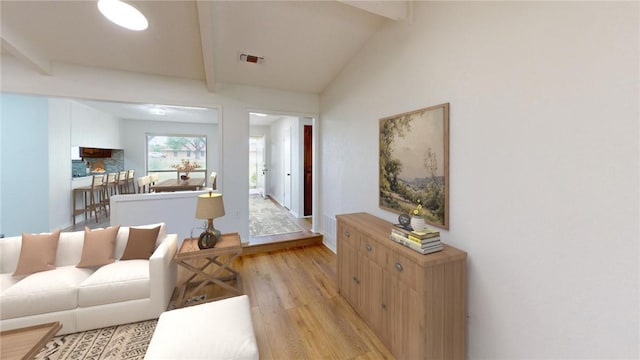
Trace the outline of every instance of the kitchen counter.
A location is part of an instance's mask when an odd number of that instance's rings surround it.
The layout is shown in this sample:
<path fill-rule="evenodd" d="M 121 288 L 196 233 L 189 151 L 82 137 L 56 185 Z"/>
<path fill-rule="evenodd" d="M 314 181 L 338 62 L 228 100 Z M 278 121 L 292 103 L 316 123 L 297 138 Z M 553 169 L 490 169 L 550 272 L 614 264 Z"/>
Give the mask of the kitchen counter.
<path fill-rule="evenodd" d="M 91 186 L 92 180 L 92 176 L 90 175 L 86 175 L 88 176 L 73 177 L 71 180 L 71 189 L 73 189 L 81 187 Z"/>

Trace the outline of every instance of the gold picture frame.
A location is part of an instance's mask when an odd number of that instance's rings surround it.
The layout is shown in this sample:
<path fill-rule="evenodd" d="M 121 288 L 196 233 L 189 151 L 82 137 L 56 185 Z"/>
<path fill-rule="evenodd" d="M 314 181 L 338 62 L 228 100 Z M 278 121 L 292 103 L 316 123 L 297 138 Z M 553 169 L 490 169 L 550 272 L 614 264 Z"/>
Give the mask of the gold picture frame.
<path fill-rule="evenodd" d="M 379 206 L 383 209 L 402 214 L 408 214 L 420 204 L 424 211 L 425 223 L 445 229 L 449 229 L 449 102 L 413 111 L 380 119 L 379 146 L 380 155 L 379 168 Z"/>

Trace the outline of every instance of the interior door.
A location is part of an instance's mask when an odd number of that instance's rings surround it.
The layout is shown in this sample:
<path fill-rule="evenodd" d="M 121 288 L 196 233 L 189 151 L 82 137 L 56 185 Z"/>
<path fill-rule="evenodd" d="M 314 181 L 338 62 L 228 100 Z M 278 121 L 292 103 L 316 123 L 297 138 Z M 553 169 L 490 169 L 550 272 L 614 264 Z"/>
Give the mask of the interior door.
<path fill-rule="evenodd" d="M 304 161 L 304 205 L 303 203 L 304 216 L 308 216 L 312 215 L 312 165 L 313 161 L 312 156 L 312 125 L 304 125 L 304 147 L 303 151 L 304 155 L 303 163 Z"/>
<path fill-rule="evenodd" d="M 267 167 L 265 145 L 265 137 L 263 136 L 257 140 L 256 145 L 256 154 L 257 170 L 256 189 L 264 199 L 265 197 L 266 199 L 267 177 L 266 175 L 268 170 Z"/>
<path fill-rule="evenodd" d="M 284 132 L 282 152 L 283 152 L 283 170 L 284 178 L 283 182 L 284 186 L 283 202 L 283 206 L 288 209 L 291 209 L 291 187 L 292 183 L 291 168 L 291 126 Z"/>

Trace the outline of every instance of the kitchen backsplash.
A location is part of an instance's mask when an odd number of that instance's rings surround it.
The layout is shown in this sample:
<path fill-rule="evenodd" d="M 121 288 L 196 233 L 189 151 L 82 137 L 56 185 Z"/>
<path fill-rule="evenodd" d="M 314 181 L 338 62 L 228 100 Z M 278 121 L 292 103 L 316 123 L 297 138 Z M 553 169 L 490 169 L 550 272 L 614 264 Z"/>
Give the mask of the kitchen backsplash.
<path fill-rule="evenodd" d="M 102 163 L 106 172 L 107 173 L 118 172 L 124 170 L 124 150 L 113 149 L 112 153 L 110 158 L 88 158 L 84 160 L 72 160 L 72 176 L 74 177 L 83 176 L 87 175 L 86 170 L 88 161 L 91 165 L 92 169 L 96 167 L 94 165 Z"/>

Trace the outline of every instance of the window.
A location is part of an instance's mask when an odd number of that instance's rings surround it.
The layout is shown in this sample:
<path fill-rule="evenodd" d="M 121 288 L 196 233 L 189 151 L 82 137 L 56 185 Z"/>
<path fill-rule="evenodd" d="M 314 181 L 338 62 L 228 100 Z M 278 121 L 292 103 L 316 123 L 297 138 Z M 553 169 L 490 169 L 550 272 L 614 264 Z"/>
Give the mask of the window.
<path fill-rule="evenodd" d="M 177 169 L 174 166 L 181 164 L 182 160 L 189 160 L 198 164 L 200 166 L 192 171 L 190 176 L 201 177 L 206 177 L 207 172 L 206 167 L 206 148 L 207 142 L 206 136 L 159 135 L 155 134 L 147 134 L 146 138 L 147 154 L 147 173 L 159 173 L 161 179 L 175 178 Z"/>

